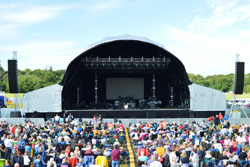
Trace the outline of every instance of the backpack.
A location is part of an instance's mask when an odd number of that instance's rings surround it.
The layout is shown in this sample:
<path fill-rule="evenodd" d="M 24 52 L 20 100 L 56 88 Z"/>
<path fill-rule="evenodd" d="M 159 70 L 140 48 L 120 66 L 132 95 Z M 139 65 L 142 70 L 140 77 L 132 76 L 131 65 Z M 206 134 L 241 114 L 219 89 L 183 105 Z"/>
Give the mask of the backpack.
<path fill-rule="evenodd" d="M 146 134 L 143 136 L 143 140 L 148 140 L 148 134 Z"/>
<path fill-rule="evenodd" d="M 165 167 L 170 167 L 170 163 L 169 156 L 167 153 L 164 158 L 163 165 Z"/>
<path fill-rule="evenodd" d="M 212 150 L 211 155 L 218 159 L 220 155 L 220 152 L 218 151 L 213 151 Z"/>

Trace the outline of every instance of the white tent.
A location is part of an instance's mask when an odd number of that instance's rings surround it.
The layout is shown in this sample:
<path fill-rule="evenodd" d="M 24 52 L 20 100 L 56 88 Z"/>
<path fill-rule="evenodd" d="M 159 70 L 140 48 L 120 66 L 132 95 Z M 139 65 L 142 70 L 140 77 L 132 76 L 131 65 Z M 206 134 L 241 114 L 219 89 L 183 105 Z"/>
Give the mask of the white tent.
<path fill-rule="evenodd" d="M 60 112 L 61 110 L 61 100 L 62 86 L 58 84 L 57 84 L 55 85 L 54 85 L 43 88 L 29 92 L 28 93 L 24 95 L 24 104 L 23 111 L 26 113 L 30 113 L 35 111 L 40 112 Z"/>
<path fill-rule="evenodd" d="M 190 110 L 193 111 L 225 111 L 226 109 L 226 94 L 221 91 L 216 90 L 211 88 L 206 87 L 196 84 L 191 84 L 190 86 L 189 84 L 190 96 Z"/>

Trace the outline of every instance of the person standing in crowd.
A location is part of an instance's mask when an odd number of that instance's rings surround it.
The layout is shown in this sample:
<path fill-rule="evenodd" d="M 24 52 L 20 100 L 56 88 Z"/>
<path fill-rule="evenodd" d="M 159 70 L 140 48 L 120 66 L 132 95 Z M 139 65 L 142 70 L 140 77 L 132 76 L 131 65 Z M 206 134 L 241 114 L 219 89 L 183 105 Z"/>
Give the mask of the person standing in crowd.
<path fill-rule="evenodd" d="M 171 159 L 172 164 L 171 167 L 180 167 L 182 166 L 178 163 L 177 162 L 175 157 L 172 157 L 172 161 Z"/>
<path fill-rule="evenodd" d="M 19 167 L 21 165 L 19 163 L 15 163 L 14 166 L 15 167 Z"/>
<path fill-rule="evenodd" d="M 10 160 L 6 160 L 5 165 L 2 167 L 11 167 L 11 163 Z"/>
<path fill-rule="evenodd" d="M 72 113 L 69 113 L 68 118 L 68 122 L 71 123 L 74 119 L 74 115 L 73 117 Z"/>
<path fill-rule="evenodd" d="M 11 134 L 14 138 L 15 136 L 16 125 L 14 124 L 10 129 Z"/>
<path fill-rule="evenodd" d="M 7 139 L 4 140 L 5 150 L 5 159 L 8 160 L 9 160 L 11 156 L 12 144 L 12 140 L 10 138 L 10 134 L 9 136 L 8 134 Z"/>
<path fill-rule="evenodd" d="M 193 149 L 193 156 L 191 158 L 193 165 L 193 167 L 199 167 L 199 155 L 197 153 L 197 149 Z"/>
<path fill-rule="evenodd" d="M 15 137 L 18 138 L 20 134 L 21 130 L 20 132 L 21 128 L 19 125 L 15 130 Z"/>
<path fill-rule="evenodd" d="M 162 167 L 162 165 L 158 160 L 158 156 L 157 152 L 154 152 L 152 159 L 154 161 L 150 163 L 150 167 Z"/>
<path fill-rule="evenodd" d="M 94 124 L 96 125 L 97 123 L 97 118 L 95 114 L 93 117 Z"/>
<path fill-rule="evenodd" d="M 68 157 L 65 157 L 62 162 L 61 167 L 71 167 L 71 166 L 68 162 Z"/>
<path fill-rule="evenodd" d="M 41 155 L 38 155 L 36 160 L 34 161 L 34 165 L 37 167 L 41 167 L 45 166 L 45 163 L 42 159 Z"/>
<path fill-rule="evenodd" d="M 23 156 L 22 155 L 20 151 L 18 150 L 17 150 L 15 155 L 12 156 L 11 160 L 12 164 L 16 164 L 17 163 L 21 166 L 23 166 L 24 162 Z"/>
<path fill-rule="evenodd" d="M 242 147 L 242 151 L 239 153 L 238 157 L 239 159 L 240 167 L 245 167 L 247 164 L 247 160 L 246 162 L 247 157 L 247 153 L 245 151 L 245 147 Z"/>
<path fill-rule="evenodd" d="M 55 117 L 54 118 L 56 126 L 58 124 L 59 124 L 60 117 L 57 113 Z"/>
<path fill-rule="evenodd" d="M 182 153 L 182 157 L 180 161 L 181 167 L 188 167 L 189 165 L 189 161 L 190 163 L 189 158 L 190 157 L 187 157 L 186 151 L 183 151 Z"/>
<path fill-rule="evenodd" d="M 176 154 L 176 150 L 175 147 L 169 155 L 170 163 L 172 166 L 172 160 L 174 157 L 176 161 L 177 158 Z"/>
<path fill-rule="evenodd" d="M 118 149 L 118 145 L 114 145 L 114 151 L 113 149 L 111 153 L 112 163 L 112 167 L 119 167 L 120 165 L 120 150 Z"/>
<path fill-rule="evenodd" d="M 226 113 L 224 116 L 224 121 L 228 121 L 229 117 Z"/>
<path fill-rule="evenodd" d="M 25 150 L 26 143 L 22 137 L 19 137 L 19 140 L 17 144 L 18 150 L 22 153 L 20 154 L 24 154 Z"/>
<path fill-rule="evenodd" d="M 102 115 L 100 113 L 98 118 L 100 123 L 102 123 Z"/>

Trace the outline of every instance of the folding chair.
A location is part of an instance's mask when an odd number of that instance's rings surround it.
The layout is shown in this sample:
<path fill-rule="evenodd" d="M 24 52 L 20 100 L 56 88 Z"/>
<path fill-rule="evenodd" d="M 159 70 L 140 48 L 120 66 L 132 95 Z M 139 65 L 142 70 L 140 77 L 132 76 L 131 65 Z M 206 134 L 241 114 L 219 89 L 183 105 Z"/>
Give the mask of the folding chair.
<path fill-rule="evenodd" d="M 120 164 L 126 164 L 126 161 L 128 157 L 127 155 L 123 155 L 123 157 L 121 154 L 120 159 Z"/>

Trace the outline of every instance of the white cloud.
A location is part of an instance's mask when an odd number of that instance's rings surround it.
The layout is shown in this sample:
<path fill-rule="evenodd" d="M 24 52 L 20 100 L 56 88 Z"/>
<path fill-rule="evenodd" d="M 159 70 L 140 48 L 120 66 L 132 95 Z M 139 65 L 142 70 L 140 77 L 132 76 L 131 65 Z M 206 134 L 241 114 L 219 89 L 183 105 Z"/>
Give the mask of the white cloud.
<path fill-rule="evenodd" d="M 241 36 L 246 37 L 250 37 L 250 30 L 246 30 L 248 31 L 240 31 L 237 33 Z"/>
<path fill-rule="evenodd" d="M 23 5 L 20 3 L 11 3 L 5 4 L 7 3 L 1 3 L 0 5 L 0 9 L 5 10 L 16 9 L 21 6 Z"/>
<path fill-rule="evenodd" d="M 239 52 L 241 61 L 245 61 L 246 64 L 250 63 L 249 58 L 250 52 L 249 47 L 250 39 L 247 37 L 244 38 L 231 36 L 227 37 L 222 37 L 217 34 L 213 36 L 205 34 L 199 33 L 195 33 L 184 30 L 179 29 L 174 27 L 164 26 L 162 36 L 163 44 L 168 48 L 170 52 L 177 56 L 183 63 L 188 73 L 200 74 L 205 76 L 209 75 L 220 74 L 225 74 L 234 73 L 235 54 Z M 250 73 L 250 67 L 246 65 L 245 70 L 246 73 Z"/>
<path fill-rule="evenodd" d="M 194 19 L 188 26 L 191 29 L 200 29 L 204 31 L 205 32 L 209 32 L 214 30 L 217 28 L 219 28 L 227 26 L 243 21 L 248 21 L 250 18 L 250 6 L 249 2 L 242 0 L 243 1 L 235 0 L 224 0 L 220 1 L 214 0 L 209 0 L 207 1 L 208 7 L 212 8 L 211 9 L 211 15 L 206 18 L 207 17 L 202 17 L 199 15 L 195 16 Z"/>
<path fill-rule="evenodd" d="M 82 5 L 83 10 L 86 10 L 87 12 L 87 16 L 86 14 L 85 19 L 89 20 L 90 19 L 96 18 L 98 16 L 103 15 L 107 12 L 112 11 L 110 10 L 116 9 L 122 7 L 123 3 L 123 0 L 108 0 L 104 1 L 99 1 L 92 3 Z"/>
<path fill-rule="evenodd" d="M 47 41 L 37 40 L 35 41 L 31 41 L 20 44 L 9 46 L 3 46 L 0 50 L 1 50 L 6 54 L 4 62 L 11 58 L 12 51 L 17 51 L 18 59 L 18 65 L 19 69 L 23 69 L 27 68 L 34 69 L 40 68 L 52 65 L 54 69 L 66 69 L 67 65 L 78 55 L 84 50 L 76 48 L 76 43 L 72 41 Z"/>
<path fill-rule="evenodd" d="M 18 36 L 19 34 L 17 30 L 15 29 L 18 28 L 14 25 L 10 24 L 6 24 L 4 25 L 0 25 L 0 40 L 7 40 L 12 39 Z"/>
<path fill-rule="evenodd" d="M 101 1 L 93 5 L 91 5 L 87 8 L 90 10 L 94 12 L 99 12 L 106 11 L 112 9 L 117 8 L 122 6 L 122 0 L 108 0 L 106 1 Z"/>
<path fill-rule="evenodd" d="M 60 13 L 62 11 L 66 9 L 64 6 L 32 6 L 24 8 L 20 8 L 20 10 L 17 9 L 13 11 L 13 10 L 10 11 L 8 10 L 3 13 L 2 13 L 0 17 L 2 22 L 5 21 L 5 22 L 18 23 L 34 23 L 49 19 L 53 18 L 54 17 Z"/>
<path fill-rule="evenodd" d="M 12 39 L 17 38 L 21 31 L 21 29 L 26 27 L 32 24 L 41 22 L 50 19 L 54 18 L 64 11 L 70 8 L 70 6 L 62 5 L 45 5 L 41 6 L 30 4 L 22 3 L 24 4 L 18 3 L 7 3 L 5 4 L 0 4 L 0 40 L 5 39 Z"/>

